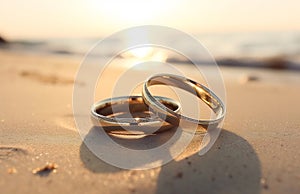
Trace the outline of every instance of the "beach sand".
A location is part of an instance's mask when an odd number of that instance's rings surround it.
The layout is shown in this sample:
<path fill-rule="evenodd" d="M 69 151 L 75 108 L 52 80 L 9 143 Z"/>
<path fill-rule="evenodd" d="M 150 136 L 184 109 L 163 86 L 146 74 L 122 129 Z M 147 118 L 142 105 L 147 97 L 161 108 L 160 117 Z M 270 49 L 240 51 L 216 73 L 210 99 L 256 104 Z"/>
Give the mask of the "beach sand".
<path fill-rule="evenodd" d="M 17 53 L 1 50 L 0 55 L 0 83 L 1 87 L 0 118 L 0 193 L 6 194 L 11 193 L 163 193 L 262 193 L 300 193 L 300 170 L 299 166 L 300 154 L 300 121 L 299 117 L 300 103 L 300 80 L 298 72 L 229 68 L 221 68 L 224 75 L 227 97 L 227 113 L 221 134 L 213 148 L 205 155 L 200 157 L 196 154 L 199 145 L 198 141 L 193 141 L 183 156 L 159 168 L 142 171 L 123 170 L 107 164 L 94 156 L 83 143 L 75 127 L 72 110 L 72 94 L 74 78 L 82 58 L 61 56 L 39 56 L 32 54 Z"/>

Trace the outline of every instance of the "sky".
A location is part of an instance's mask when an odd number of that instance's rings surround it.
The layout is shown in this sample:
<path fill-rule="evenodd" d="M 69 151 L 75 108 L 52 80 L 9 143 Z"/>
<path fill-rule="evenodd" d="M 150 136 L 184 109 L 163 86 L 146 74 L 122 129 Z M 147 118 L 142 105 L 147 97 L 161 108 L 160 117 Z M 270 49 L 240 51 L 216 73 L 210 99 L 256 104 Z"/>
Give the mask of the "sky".
<path fill-rule="evenodd" d="M 151 24 L 169 26 L 192 34 L 201 33 L 251 32 L 252 31 L 300 31 L 300 0 L 192 0 L 118 0 L 110 0 L 106 1 L 100 0 L 26 0 L 0 0 L 0 35 L 12 39 L 31 38 L 29 39 L 50 38 L 66 38 L 98 37 L 105 36 L 117 31 L 134 26 Z"/>

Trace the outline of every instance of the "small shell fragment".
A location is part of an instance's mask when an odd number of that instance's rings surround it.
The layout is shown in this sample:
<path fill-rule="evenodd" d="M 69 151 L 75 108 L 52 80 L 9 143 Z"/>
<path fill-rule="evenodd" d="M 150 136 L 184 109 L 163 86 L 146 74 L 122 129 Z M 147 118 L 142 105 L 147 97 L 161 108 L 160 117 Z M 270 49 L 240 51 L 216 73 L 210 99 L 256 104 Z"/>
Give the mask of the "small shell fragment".
<path fill-rule="evenodd" d="M 8 174 L 16 174 L 17 173 L 17 169 L 13 167 L 12 168 L 8 168 L 7 171 Z"/>
<path fill-rule="evenodd" d="M 58 168 L 58 165 L 54 163 L 48 163 L 43 167 L 41 168 L 37 168 L 32 171 L 32 173 L 38 175 L 42 176 L 46 176 L 50 174 L 51 172 L 56 173 L 56 169 Z"/>

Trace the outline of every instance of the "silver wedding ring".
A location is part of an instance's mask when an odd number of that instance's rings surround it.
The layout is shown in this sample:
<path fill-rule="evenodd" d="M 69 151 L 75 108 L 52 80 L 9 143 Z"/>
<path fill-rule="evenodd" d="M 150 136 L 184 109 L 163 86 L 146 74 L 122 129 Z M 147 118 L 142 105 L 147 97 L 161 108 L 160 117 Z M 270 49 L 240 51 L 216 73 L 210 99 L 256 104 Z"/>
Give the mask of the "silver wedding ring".
<path fill-rule="evenodd" d="M 210 126 L 217 126 L 223 119 L 225 115 L 225 107 L 223 103 L 216 94 L 213 93 L 210 89 L 203 85 L 187 78 L 181 76 L 169 74 L 157 74 L 159 75 L 154 75 L 147 79 L 143 85 L 142 96 L 125 96 L 106 99 L 98 102 L 93 105 L 91 109 L 91 118 L 94 125 L 102 127 L 106 131 L 112 132 L 113 131 L 123 130 L 128 131 L 133 134 L 148 133 L 153 133 L 163 131 L 180 125 L 183 128 L 189 124 L 201 126 L 206 129 Z M 196 96 L 206 104 L 216 114 L 215 118 L 207 120 L 191 118 L 180 113 L 181 106 L 180 103 L 169 98 L 158 96 L 153 96 L 148 88 L 155 85 L 166 85 L 176 87 L 186 91 Z"/>
<path fill-rule="evenodd" d="M 91 119 L 94 125 L 103 127 L 106 131 L 113 132 L 119 131 L 124 131 L 124 129 L 132 134 L 151 133 L 156 132 L 160 132 L 169 129 L 173 127 L 170 123 L 166 122 L 156 115 L 149 111 L 149 107 L 144 103 L 142 96 L 123 96 L 119 97 L 111 98 L 97 102 L 92 106 L 91 111 Z M 174 100 L 165 97 L 155 96 L 156 99 L 162 104 L 167 107 L 171 110 L 177 113 L 180 111 L 180 103 Z"/>
<path fill-rule="evenodd" d="M 211 125 L 217 125 L 223 120 L 225 113 L 225 107 L 222 101 L 209 89 L 203 85 L 194 81 L 181 76 L 169 74 L 159 74 L 151 77 L 146 80 L 143 86 L 142 95 L 145 102 L 151 109 L 155 113 L 166 121 L 174 125 L 178 125 L 182 122 L 183 123 L 187 123 L 200 125 L 205 128 Z M 216 115 L 216 118 L 208 120 L 204 120 L 191 118 L 180 114 L 175 112 L 162 104 L 156 97 L 152 95 L 148 88 L 154 85 L 166 85 L 176 87 L 184 90 L 200 98 L 205 104 L 209 106 Z"/>

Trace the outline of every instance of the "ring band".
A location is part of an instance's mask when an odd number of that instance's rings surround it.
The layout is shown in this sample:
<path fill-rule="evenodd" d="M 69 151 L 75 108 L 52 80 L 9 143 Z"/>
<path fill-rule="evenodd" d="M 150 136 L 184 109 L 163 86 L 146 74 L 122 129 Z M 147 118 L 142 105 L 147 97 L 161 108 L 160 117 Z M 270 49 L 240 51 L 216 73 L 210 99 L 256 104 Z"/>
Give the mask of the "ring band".
<path fill-rule="evenodd" d="M 216 125 L 220 123 L 223 119 L 225 114 L 225 107 L 222 101 L 209 89 L 201 84 L 194 81 L 181 76 L 169 74 L 159 74 L 150 77 L 146 81 L 143 86 L 142 96 L 145 102 L 155 113 L 166 121 L 174 125 L 178 125 L 181 121 L 200 125 L 205 128 L 208 128 L 209 125 Z M 175 112 L 162 104 L 158 99 L 151 94 L 148 88 L 154 85 L 164 85 L 173 86 L 184 90 L 198 97 L 207 105 L 211 108 L 216 115 L 216 119 L 204 120 L 196 119 L 185 116 Z"/>
<path fill-rule="evenodd" d="M 169 129 L 173 127 L 171 124 L 166 122 L 156 115 L 155 115 L 149 111 L 149 107 L 145 104 L 142 96 L 123 96 L 119 97 L 111 98 L 97 102 L 92 106 L 91 111 L 91 119 L 94 125 L 103 127 L 104 130 L 112 132 L 113 131 L 119 131 L 121 126 L 123 132 L 125 127 L 127 129 L 132 133 L 135 132 L 139 132 L 138 135 L 142 131 L 147 133 L 147 130 L 152 133 L 150 129 L 155 129 L 155 132 L 162 131 Z M 177 113 L 179 112 L 181 108 L 180 104 L 176 101 L 165 97 L 155 96 L 161 104 L 167 107 L 171 110 Z M 134 117 L 134 114 L 137 114 L 137 117 Z"/>

